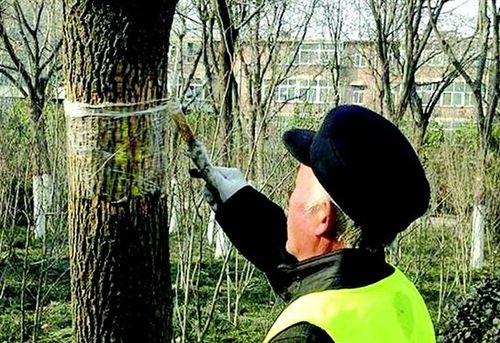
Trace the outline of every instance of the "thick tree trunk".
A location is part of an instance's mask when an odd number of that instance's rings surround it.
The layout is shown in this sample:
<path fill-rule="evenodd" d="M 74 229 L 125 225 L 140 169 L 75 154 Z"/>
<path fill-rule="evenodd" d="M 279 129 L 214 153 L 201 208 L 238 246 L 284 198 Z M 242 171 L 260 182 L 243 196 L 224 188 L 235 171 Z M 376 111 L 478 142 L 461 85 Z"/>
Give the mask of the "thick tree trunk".
<path fill-rule="evenodd" d="M 66 99 L 69 199 L 68 208 L 74 336 L 76 342 L 171 342 L 171 289 L 169 263 L 167 205 L 162 183 L 165 169 L 164 114 L 150 110 L 166 95 L 167 56 L 170 32 L 176 1 L 112 1 L 68 0 L 70 11 L 66 18 L 64 33 L 64 72 L 66 80 Z"/>

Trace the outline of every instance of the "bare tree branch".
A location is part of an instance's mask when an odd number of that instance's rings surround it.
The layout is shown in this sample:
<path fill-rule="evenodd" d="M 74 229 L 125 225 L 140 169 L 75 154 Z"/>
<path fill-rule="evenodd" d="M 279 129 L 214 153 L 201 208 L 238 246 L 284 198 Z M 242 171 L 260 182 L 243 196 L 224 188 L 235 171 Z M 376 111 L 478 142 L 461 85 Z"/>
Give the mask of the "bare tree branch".
<path fill-rule="evenodd" d="M 12 68 L 8 67 L 8 68 L 3 67 L 5 66 L 0 66 L 0 73 L 21 93 L 24 98 L 28 97 L 28 93 L 24 90 L 23 83 L 17 79 L 11 74 Z"/>
<path fill-rule="evenodd" d="M 35 90 L 32 81 L 28 72 L 23 62 L 19 58 L 16 52 L 6 31 L 3 18 L 3 12 L 0 12 L 0 37 L 7 52 L 11 60 L 16 67 L 18 71 L 22 77 L 25 84 L 28 89 L 28 94 L 34 94 Z"/>
<path fill-rule="evenodd" d="M 19 27 L 20 33 L 23 40 L 24 45 L 33 66 L 33 68 L 36 64 L 36 52 L 32 49 L 31 44 L 28 38 L 28 33 L 33 40 L 35 36 L 36 38 L 36 33 L 30 26 L 25 16 L 23 11 L 20 6 L 18 0 L 14 1 L 14 8 L 16 16 L 16 20 Z"/>
<path fill-rule="evenodd" d="M 59 64 L 54 62 L 57 58 L 59 56 L 62 45 L 62 39 L 59 39 L 50 55 L 46 58 L 45 62 L 42 63 L 39 67 L 40 71 L 44 72 L 43 71 L 50 63 Z M 47 74 L 52 75 L 54 67 L 52 67 L 48 72 Z"/>

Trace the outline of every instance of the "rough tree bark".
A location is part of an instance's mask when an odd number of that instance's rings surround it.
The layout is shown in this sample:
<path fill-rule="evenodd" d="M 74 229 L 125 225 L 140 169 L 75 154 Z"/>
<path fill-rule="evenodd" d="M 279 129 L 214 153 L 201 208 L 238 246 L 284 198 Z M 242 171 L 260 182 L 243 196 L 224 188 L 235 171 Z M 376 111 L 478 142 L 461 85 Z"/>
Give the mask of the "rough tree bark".
<path fill-rule="evenodd" d="M 167 57 L 171 25 L 177 1 L 159 0 L 136 1 L 132 0 L 66 0 L 69 10 L 65 16 L 64 39 L 64 67 L 66 99 L 69 199 L 68 210 L 74 337 L 76 342 L 171 342 L 171 284 L 169 270 L 168 228 L 166 198 L 161 185 L 165 169 L 163 115 L 147 111 L 167 95 Z M 74 110 L 84 103 L 84 112 Z M 143 113 L 130 113 L 132 108 Z M 110 111 L 115 111 L 116 116 L 109 116 Z"/>

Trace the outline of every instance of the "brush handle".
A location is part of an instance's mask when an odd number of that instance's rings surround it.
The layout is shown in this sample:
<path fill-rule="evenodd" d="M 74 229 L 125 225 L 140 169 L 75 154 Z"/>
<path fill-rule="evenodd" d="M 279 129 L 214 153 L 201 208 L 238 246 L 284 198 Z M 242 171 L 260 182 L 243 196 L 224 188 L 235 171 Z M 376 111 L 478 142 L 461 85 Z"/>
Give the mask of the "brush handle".
<path fill-rule="evenodd" d="M 195 136 L 190 126 L 184 113 L 184 109 L 182 107 L 176 111 L 172 112 L 172 117 L 181 137 L 187 143 L 190 156 L 195 165 L 200 172 L 202 176 L 206 176 L 209 170 L 212 166 L 210 159 L 208 156 L 205 146 L 195 138 Z"/>

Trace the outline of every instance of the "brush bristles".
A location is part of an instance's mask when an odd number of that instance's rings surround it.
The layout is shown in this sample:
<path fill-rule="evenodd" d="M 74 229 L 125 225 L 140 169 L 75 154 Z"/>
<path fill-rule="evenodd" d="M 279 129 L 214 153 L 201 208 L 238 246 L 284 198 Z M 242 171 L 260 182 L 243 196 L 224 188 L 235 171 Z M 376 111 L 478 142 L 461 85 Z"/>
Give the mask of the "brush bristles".
<path fill-rule="evenodd" d="M 180 111 L 177 111 L 172 114 L 172 117 L 177 128 L 182 138 L 188 145 L 190 148 L 195 142 L 195 138 L 193 133 L 190 127 L 184 114 Z"/>

